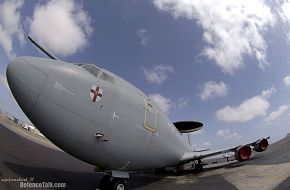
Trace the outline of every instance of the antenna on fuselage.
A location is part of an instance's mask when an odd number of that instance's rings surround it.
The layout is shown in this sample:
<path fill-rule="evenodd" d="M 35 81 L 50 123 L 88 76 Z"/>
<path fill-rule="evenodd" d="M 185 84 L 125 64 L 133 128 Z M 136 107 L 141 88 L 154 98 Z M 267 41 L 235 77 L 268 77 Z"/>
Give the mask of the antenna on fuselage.
<path fill-rule="evenodd" d="M 38 48 L 43 52 L 49 57 L 52 59 L 57 60 L 58 60 L 58 58 L 48 51 L 46 50 L 41 46 L 32 38 L 29 36 L 28 35 L 28 39 Z"/>

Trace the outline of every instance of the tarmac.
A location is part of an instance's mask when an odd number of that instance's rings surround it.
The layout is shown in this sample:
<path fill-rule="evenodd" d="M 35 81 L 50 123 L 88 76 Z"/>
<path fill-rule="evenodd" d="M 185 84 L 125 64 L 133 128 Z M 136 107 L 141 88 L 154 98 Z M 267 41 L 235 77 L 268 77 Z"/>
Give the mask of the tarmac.
<path fill-rule="evenodd" d="M 46 139 L 16 126 L 13 122 L 1 116 L 0 119 L 0 190 L 31 189 L 31 188 L 21 188 L 21 182 L 46 183 L 61 183 L 65 184 L 65 189 L 74 190 L 78 189 L 89 190 L 93 190 L 98 189 L 99 182 L 103 175 L 94 171 L 94 167 L 71 156 L 61 150 Z M 215 190 L 219 189 L 234 190 L 247 190 L 251 189 L 268 190 L 290 190 L 290 136 L 289 136 L 269 146 L 268 150 L 252 157 L 251 160 L 242 163 L 234 162 L 222 164 L 206 166 L 204 172 L 197 174 L 191 171 L 183 175 L 175 176 L 172 174 L 160 175 L 156 175 L 152 173 L 133 173 L 127 185 L 129 189 L 147 190 L 156 189 L 176 189 Z"/>

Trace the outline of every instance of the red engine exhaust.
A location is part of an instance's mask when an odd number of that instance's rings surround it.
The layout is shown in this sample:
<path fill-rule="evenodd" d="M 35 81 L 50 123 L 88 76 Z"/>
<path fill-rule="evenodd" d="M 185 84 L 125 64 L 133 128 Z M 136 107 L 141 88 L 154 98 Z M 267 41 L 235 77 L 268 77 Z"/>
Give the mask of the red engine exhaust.
<path fill-rule="evenodd" d="M 242 145 L 244 146 L 240 146 L 235 152 L 235 158 L 239 161 L 245 161 L 249 159 L 251 155 L 251 147 L 247 145 Z"/>
<path fill-rule="evenodd" d="M 260 140 L 256 143 L 255 142 L 254 149 L 257 153 L 258 152 L 262 152 L 266 150 L 269 144 L 267 139 L 264 138 Z"/>

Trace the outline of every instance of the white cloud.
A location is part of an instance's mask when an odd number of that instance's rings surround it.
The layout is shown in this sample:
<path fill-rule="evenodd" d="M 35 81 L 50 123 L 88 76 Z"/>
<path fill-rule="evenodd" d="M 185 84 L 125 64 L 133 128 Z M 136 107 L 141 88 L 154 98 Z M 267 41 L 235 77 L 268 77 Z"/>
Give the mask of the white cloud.
<path fill-rule="evenodd" d="M 288 38 L 288 42 L 290 42 L 290 2 L 286 1 L 285 0 L 281 6 L 281 8 L 279 14 L 280 17 L 284 23 L 288 24 L 288 32 L 287 36 Z"/>
<path fill-rule="evenodd" d="M 59 55 L 66 56 L 73 54 L 84 47 L 88 42 L 88 38 L 91 34 L 93 30 L 90 17 L 87 12 L 82 9 L 82 5 L 75 2 L 76 1 L 62 0 L 53 0 L 45 3 L 46 4 L 41 4 L 35 7 L 32 19 L 29 22 L 29 26 L 31 35 L 38 41 L 54 53 Z"/>
<path fill-rule="evenodd" d="M 264 90 L 262 91 L 261 96 L 265 98 L 269 98 L 271 96 L 276 92 L 276 88 L 274 87 L 269 88 L 271 89 Z"/>
<path fill-rule="evenodd" d="M 195 132 L 191 133 L 191 135 L 203 135 L 205 132 L 204 128 L 201 129 L 197 131 L 193 131 Z"/>
<path fill-rule="evenodd" d="M 142 28 L 137 30 L 136 29 L 136 34 L 137 36 L 140 40 L 141 45 L 145 46 L 149 45 L 149 43 L 151 39 L 150 35 L 148 33 L 147 29 Z"/>
<path fill-rule="evenodd" d="M 204 101 L 218 97 L 225 97 L 227 95 L 229 88 L 230 87 L 223 82 L 219 82 L 219 83 L 213 81 L 209 81 L 209 82 L 204 83 L 202 88 L 202 92 L 200 94 L 200 98 Z"/>
<path fill-rule="evenodd" d="M 5 75 L 4 74 L 0 74 L 0 81 L 2 84 L 4 86 L 8 89 L 10 89 Z"/>
<path fill-rule="evenodd" d="M 270 104 L 267 99 L 276 91 L 274 87 L 271 88 L 267 90 L 265 90 L 259 95 L 250 98 L 243 101 L 240 105 L 235 107 L 229 106 L 227 106 L 221 109 L 216 112 L 216 116 L 219 120 L 227 122 L 236 122 L 241 123 L 246 122 L 255 118 L 261 116 L 265 115 L 270 106 Z"/>
<path fill-rule="evenodd" d="M 178 97 L 177 104 L 179 109 L 181 109 L 188 105 L 188 100 L 186 98 L 180 97 L 179 99 Z"/>
<path fill-rule="evenodd" d="M 163 96 L 159 94 L 150 94 L 149 96 L 157 105 L 163 112 L 167 114 L 168 113 L 170 112 L 170 108 L 171 108 L 173 104 L 171 100 L 170 99 Z"/>
<path fill-rule="evenodd" d="M 290 86 L 290 75 L 287 76 L 283 79 L 284 83 L 286 86 Z"/>
<path fill-rule="evenodd" d="M 218 131 L 217 132 L 217 136 L 219 136 L 225 139 L 234 139 L 238 140 L 242 138 L 244 136 L 242 135 L 241 135 L 236 132 L 232 132 L 228 129 L 222 129 Z"/>
<path fill-rule="evenodd" d="M 289 108 L 288 105 L 283 105 L 281 106 L 276 110 L 270 113 L 268 117 L 266 117 L 264 121 L 267 123 L 265 124 L 271 124 L 275 121 L 277 121 L 280 117 L 281 116 L 285 113 L 286 113 L 286 112 L 288 109 Z"/>
<path fill-rule="evenodd" d="M 199 1 L 177 0 L 153 0 L 154 5 L 160 10 L 171 13 L 175 18 L 184 17 L 192 20 L 196 20 L 199 26 L 201 26 L 204 32 L 203 35 L 203 39 L 208 45 L 203 50 L 202 54 L 209 59 L 214 61 L 225 72 L 232 73 L 244 65 L 244 56 L 254 56 L 259 62 L 259 66 L 263 68 L 268 63 L 266 59 L 267 45 L 262 34 L 277 23 L 275 17 L 271 12 L 271 9 L 265 4 L 263 0 L 234 1 L 230 0 L 205 0 Z"/>
<path fill-rule="evenodd" d="M 166 65 L 155 65 L 152 69 L 143 68 L 143 70 L 145 77 L 149 82 L 157 84 L 161 84 L 168 78 L 169 74 L 174 72 L 174 70 L 172 66 Z"/>
<path fill-rule="evenodd" d="M 3 48 L 8 58 L 11 59 L 16 56 L 13 50 L 13 41 L 15 36 L 17 36 L 18 40 L 20 41 L 21 45 L 24 43 L 24 36 L 21 24 L 20 23 L 20 19 L 21 19 L 19 10 L 23 5 L 23 1 L 19 0 L 13 0 L 9 1 L 5 1 L 0 4 L 0 44 Z"/>

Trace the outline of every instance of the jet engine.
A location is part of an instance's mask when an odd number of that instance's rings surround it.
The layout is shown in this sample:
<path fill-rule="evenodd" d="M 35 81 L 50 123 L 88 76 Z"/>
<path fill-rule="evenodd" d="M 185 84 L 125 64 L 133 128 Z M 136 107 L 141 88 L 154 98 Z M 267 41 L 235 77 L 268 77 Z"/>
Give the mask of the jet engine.
<path fill-rule="evenodd" d="M 239 161 L 245 161 L 249 159 L 251 155 L 251 147 L 247 145 L 243 145 L 236 149 L 235 154 L 235 158 Z"/>
<path fill-rule="evenodd" d="M 266 150 L 269 144 L 267 139 L 264 138 L 259 140 L 254 144 L 254 150 L 257 152 L 262 152 Z"/>

